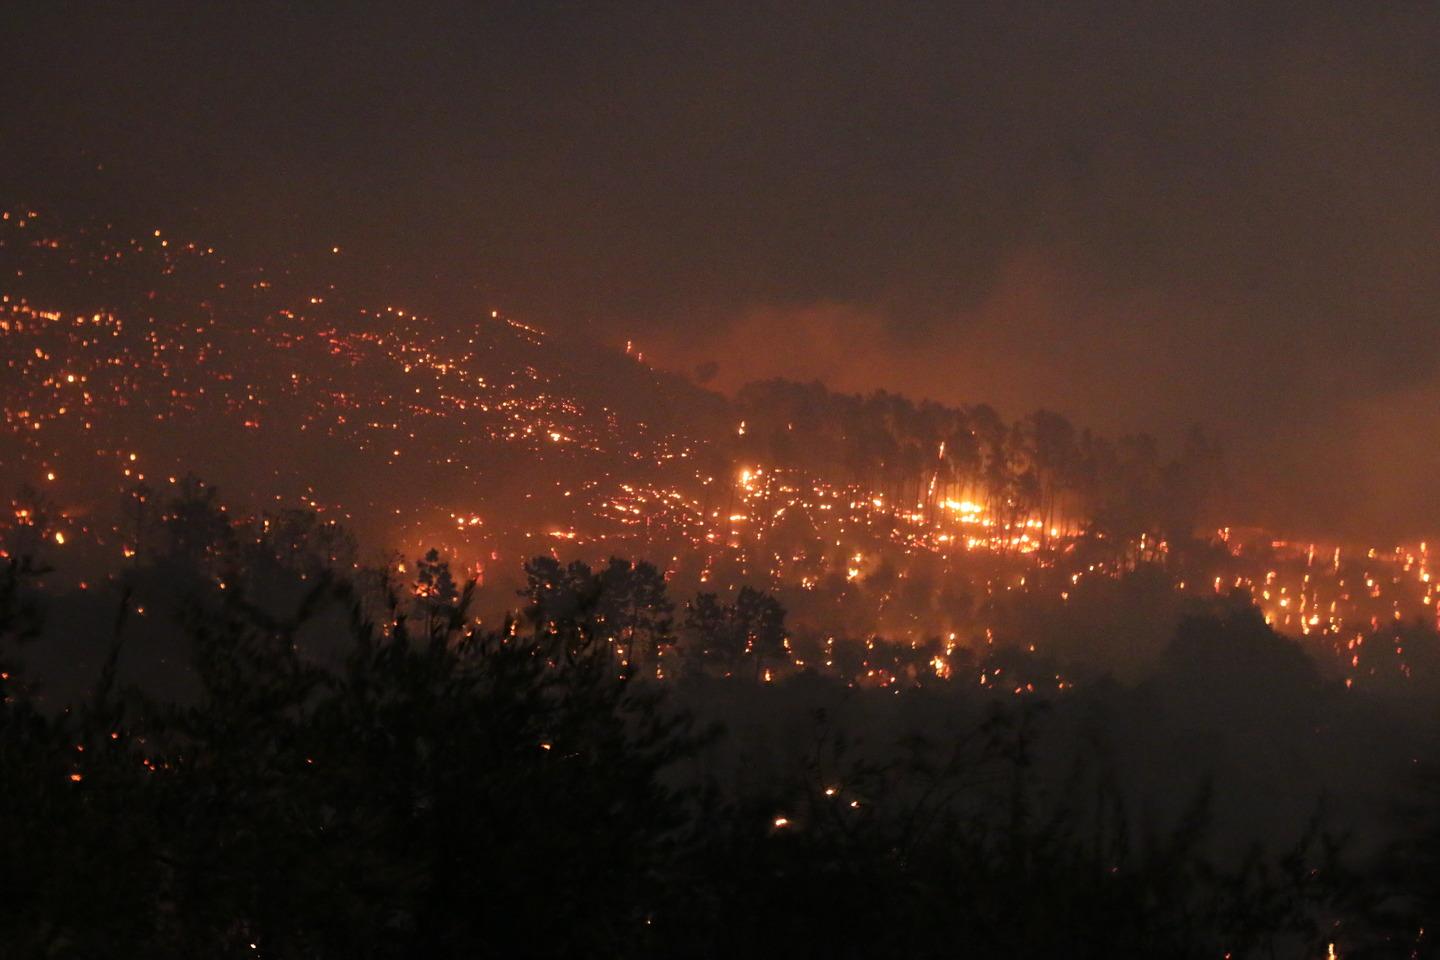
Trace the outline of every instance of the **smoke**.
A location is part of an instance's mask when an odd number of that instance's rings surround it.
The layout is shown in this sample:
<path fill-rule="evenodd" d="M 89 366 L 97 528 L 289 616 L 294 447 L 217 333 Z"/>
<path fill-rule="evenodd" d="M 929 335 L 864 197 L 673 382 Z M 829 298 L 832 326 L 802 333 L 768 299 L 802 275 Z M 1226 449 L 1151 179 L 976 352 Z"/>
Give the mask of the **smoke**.
<path fill-rule="evenodd" d="M 1109 435 L 1147 431 L 1173 447 L 1187 427 L 1198 424 L 1225 446 L 1232 484 L 1222 509 L 1237 524 L 1261 524 L 1290 535 L 1368 539 L 1432 536 L 1440 527 L 1431 487 L 1440 470 L 1440 379 L 1417 371 L 1407 373 L 1360 348 L 1342 362 L 1331 345 L 1313 339 L 1284 342 L 1256 336 L 1245 308 L 1191 289 L 1135 290 L 1118 295 L 1099 295 L 1081 271 L 1035 253 L 1008 261 L 982 301 L 942 323 L 912 325 L 895 308 L 834 301 L 750 307 L 694 336 L 660 339 L 651 353 L 664 365 L 683 371 L 704 367 L 708 385 L 729 393 L 752 381 L 776 377 L 823 383 L 836 391 L 864 393 L 880 388 L 954 405 L 989 403 L 1011 418 L 1045 407 Z"/>

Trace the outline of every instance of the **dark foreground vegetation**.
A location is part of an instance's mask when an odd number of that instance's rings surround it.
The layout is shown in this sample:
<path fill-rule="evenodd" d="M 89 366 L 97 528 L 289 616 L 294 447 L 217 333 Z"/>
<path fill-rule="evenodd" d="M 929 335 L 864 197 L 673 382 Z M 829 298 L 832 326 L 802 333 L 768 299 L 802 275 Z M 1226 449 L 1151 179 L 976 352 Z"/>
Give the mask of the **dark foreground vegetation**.
<path fill-rule="evenodd" d="M 26 552 L 10 554 L 0 567 L 0 953 L 16 957 L 736 957 L 740 956 L 1217 957 L 1430 956 L 1440 893 L 1440 807 L 1421 789 L 1404 834 L 1355 857 L 1322 809 L 1283 838 L 1263 837 L 1238 856 L 1216 856 L 1206 839 L 1219 783 L 1198 791 L 1163 827 L 1140 814 L 1097 747 L 1073 751 L 1061 777 L 1041 769 L 1053 712 L 1033 697 L 942 702 L 957 723 L 906 731 L 878 753 L 859 750 L 819 709 L 800 736 L 777 728 L 770 735 L 803 742 L 771 763 L 714 721 L 716 703 L 806 699 L 836 680 L 799 673 L 767 686 L 753 669 L 726 669 L 756 643 L 774 645 L 778 609 L 760 593 L 730 606 L 697 598 L 686 621 L 701 636 L 721 637 L 740 619 L 749 638 L 722 643 L 715 663 L 657 682 L 647 665 L 674 636 L 651 570 L 531 564 L 528 609 L 488 629 L 470 615 L 470 591 L 438 556 L 423 558 L 403 585 L 376 573 L 338 574 L 327 556 L 274 549 L 293 529 L 223 567 L 189 521 L 95 602 L 111 622 L 82 619 L 100 656 L 92 689 L 62 705 L 20 665 L 42 645 L 46 617 L 74 615 L 45 600 L 44 569 Z M 1186 620 L 1168 656 L 1190 665 L 1239 660 L 1258 671 L 1293 675 L 1293 649 L 1244 607 Z M 1125 699 L 1099 684 L 1092 697 Z M 894 703 L 887 691 L 852 693 Z"/>

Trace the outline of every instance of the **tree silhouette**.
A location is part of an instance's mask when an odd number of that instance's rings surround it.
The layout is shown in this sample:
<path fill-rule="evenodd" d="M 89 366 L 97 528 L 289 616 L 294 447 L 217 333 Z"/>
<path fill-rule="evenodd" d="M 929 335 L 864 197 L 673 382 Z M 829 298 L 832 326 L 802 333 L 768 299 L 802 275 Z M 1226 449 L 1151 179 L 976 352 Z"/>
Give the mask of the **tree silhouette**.
<path fill-rule="evenodd" d="M 701 661 L 720 664 L 728 675 L 736 675 L 745 656 L 754 659 L 754 676 L 757 681 L 761 678 L 765 662 L 788 658 L 784 608 L 770 595 L 747 586 L 741 588 L 733 603 L 725 604 L 713 593 L 700 593 L 688 604 L 685 624 L 692 643 L 698 645 Z"/>
<path fill-rule="evenodd" d="M 650 562 L 635 563 L 613 556 L 605 568 L 597 575 L 598 612 L 608 635 L 624 648 L 623 659 L 626 664 L 654 663 L 676 640 L 673 622 L 674 605 L 669 599 L 664 575 Z"/>

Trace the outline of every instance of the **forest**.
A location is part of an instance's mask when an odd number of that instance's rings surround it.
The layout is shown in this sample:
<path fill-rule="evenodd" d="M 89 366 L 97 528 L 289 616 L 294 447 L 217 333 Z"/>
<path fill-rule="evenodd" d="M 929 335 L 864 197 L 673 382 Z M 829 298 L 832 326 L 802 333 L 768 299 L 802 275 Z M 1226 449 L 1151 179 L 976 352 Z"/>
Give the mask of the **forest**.
<path fill-rule="evenodd" d="M 1032 696 L 937 676 L 905 689 L 872 687 L 800 663 L 782 602 L 760 588 L 674 597 L 655 565 L 615 558 L 596 566 L 535 556 L 510 609 L 493 618 L 475 609 L 475 584 L 437 551 L 377 568 L 361 563 L 344 528 L 299 510 L 245 521 L 221 510 L 214 490 L 194 482 L 158 511 L 135 555 L 100 588 L 56 593 L 46 537 L 10 539 L 0 571 L 0 778 L 0 857 L 6 865 L 0 937 L 15 957 L 738 956 L 1429 957 L 1440 894 L 1440 791 L 1434 718 L 1406 697 L 1339 689 L 1295 641 L 1276 633 L 1244 595 L 1185 604 L 1153 665 L 1135 679 L 1103 675 Z M 1023 650 L 970 652 L 998 679 Z M 1142 569 L 1129 587 L 1145 598 Z"/>
<path fill-rule="evenodd" d="M 1440 276 L 1433 253 L 1440 230 L 1440 4 L 797 0 L 582 3 L 70 3 L 0 2 L 0 885 L 0 960 L 468 960 L 493 957 L 622 960 L 1440 960 Z"/>
<path fill-rule="evenodd" d="M 1075 425 L 1061 414 L 1042 409 L 1009 422 L 987 403 L 960 408 L 928 400 L 918 402 L 883 390 L 864 395 L 837 393 L 820 384 L 776 379 L 748 384 L 737 393 L 734 406 L 744 425 L 734 448 L 739 459 L 809 470 L 828 481 L 858 484 L 898 504 L 915 504 L 930 520 L 947 501 L 974 502 L 982 514 L 1014 527 L 1033 517 L 1039 530 L 1073 533 L 1086 528 L 1120 543 L 1136 542 L 1143 533 L 1157 539 L 1187 540 L 1216 514 L 1223 515 L 1224 461 L 1220 445 L 1197 426 L 1190 427 L 1176 456 L 1166 458 L 1155 438 L 1141 433 L 1111 439 Z"/>

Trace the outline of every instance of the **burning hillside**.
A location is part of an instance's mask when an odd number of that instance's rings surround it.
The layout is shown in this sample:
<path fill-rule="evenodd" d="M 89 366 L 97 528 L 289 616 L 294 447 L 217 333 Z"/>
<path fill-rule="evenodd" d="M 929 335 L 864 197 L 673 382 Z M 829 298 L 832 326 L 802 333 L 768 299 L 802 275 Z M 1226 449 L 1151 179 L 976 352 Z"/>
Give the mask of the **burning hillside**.
<path fill-rule="evenodd" d="M 676 589 L 732 591 L 751 583 L 783 596 L 814 660 L 833 665 L 835 638 L 871 638 L 856 672 L 884 684 L 924 671 L 948 677 L 955 648 L 994 644 L 1034 609 L 1052 609 L 1059 624 L 1089 588 L 1149 567 L 1163 570 L 1169 592 L 1210 597 L 1248 591 L 1278 628 L 1319 641 L 1353 682 L 1356 676 L 1412 670 L 1401 640 L 1374 643 L 1395 653 L 1378 665 L 1362 656 L 1367 637 L 1436 617 L 1427 545 L 1376 550 L 1283 543 L 1264 534 L 1231 538 L 1213 504 L 1221 473 L 1218 449 L 1198 430 L 1172 460 L 1144 436 L 1109 442 L 1044 411 L 1011 424 L 987 407 L 953 408 L 882 393 L 863 398 L 781 381 L 752 384 L 730 401 L 645 365 L 639 355 L 590 342 L 559 340 L 487 306 L 466 317 L 428 317 L 399 304 L 368 304 L 340 279 L 345 253 L 337 248 L 275 268 L 236 265 L 214 248 L 148 231 L 55 227 L 43 213 L 11 209 L 0 220 L 0 356 L 8 373 L 0 390 L 0 464 L 17 491 L 11 523 L 22 528 L 44 518 L 47 538 L 79 579 L 96 576 L 139 550 L 134 512 L 163 502 L 191 471 L 220 488 L 235 515 L 307 510 L 356 532 L 372 557 L 389 548 L 410 557 L 434 546 L 480 580 L 493 607 L 510 605 L 521 561 L 533 555 L 650 557 Z M 911 654 L 885 655 L 879 635 Z"/>

